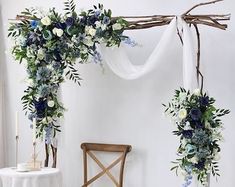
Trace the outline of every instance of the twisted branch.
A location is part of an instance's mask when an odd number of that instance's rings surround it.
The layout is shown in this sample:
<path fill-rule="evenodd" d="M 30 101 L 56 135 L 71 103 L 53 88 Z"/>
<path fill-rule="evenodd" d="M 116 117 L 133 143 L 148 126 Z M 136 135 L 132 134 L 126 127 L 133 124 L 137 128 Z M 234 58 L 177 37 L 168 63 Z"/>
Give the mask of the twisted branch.
<path fill-rule="evenodd" d="M 191 25 L 204 25 L 224 30 L 226 30 L 228 24 L 224 24 L 220 22 L 231 20 L 230 19 L 230 14 L 225 14 L 219 15 L 215 14 L 197 15 L 198 14 L 194 15 L 189 14 L 191 11 L 198 7 L 207 5 L 212 4 L 223 1 L 224 0 L 215 0 L 208 2 L 204 3 L 200 3 L 194 6 L 180 16 L 185 20 L 185 22 Z M 153 27 L 160 26 L 168 25 L 171 21 L 177 15 L 149 15 L 145 16 L 124 16 L 112 17 L 113 21 L 119 18 L 127 19 L 128 25 L 125 29 L 126 30 L 130 30 L 145 29 Z M 17 15 L 16 19 L 13 20 L 27 20 L 38 19 L 34 17 L 33 18 L 28 16 L 27 16 Z"/>

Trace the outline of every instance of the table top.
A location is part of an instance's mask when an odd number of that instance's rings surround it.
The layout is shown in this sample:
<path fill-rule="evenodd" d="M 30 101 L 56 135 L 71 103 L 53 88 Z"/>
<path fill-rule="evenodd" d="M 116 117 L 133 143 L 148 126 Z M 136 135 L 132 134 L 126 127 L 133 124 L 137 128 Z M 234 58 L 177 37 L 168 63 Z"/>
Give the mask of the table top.
<path fill-rule="evenodd" d="M 4 169 L 0 169 L 0 176 L 4 176 L 21 177 L 40 176 L 47 175 L 45 176 L 57 174 L 61 172 L 60 171 L 58 168 L 43 168 L 39 171 L 34 171 L 22 172 L 18 171 L 14 168 L 2 168 Z"/>

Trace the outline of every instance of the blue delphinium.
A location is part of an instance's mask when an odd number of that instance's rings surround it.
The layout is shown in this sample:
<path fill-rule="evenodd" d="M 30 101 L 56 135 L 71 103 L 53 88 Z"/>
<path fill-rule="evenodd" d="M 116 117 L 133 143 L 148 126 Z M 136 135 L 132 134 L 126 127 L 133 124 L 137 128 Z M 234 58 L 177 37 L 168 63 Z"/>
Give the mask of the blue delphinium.
<path fill-rule="evenodd" d="M 136 42 L 129 37 L 127 37 L 123 40 L 124 42 L 124 43 L 131 46 L 132 47 L 136 47 L 134 46 L 138 45 Z"/>
<path fill-rule="evenodd" d="M 37 28 L 38 24 L 38 21 L 36 20 L 32 20 L 30 23 L 32 29 L 33 29 Z"/>
<path fill-rule="evenodd" d="M 181 187 L 186 187 L 190 186 L 190 185 L 192 182 L 192 178 L 193 178 L 191 174 L 189 174 L 185 176 L 185 183 L 181 185 L 183 186 Z"/>
<path fill-rule="evenodd" d="M 97 51 L 96 50 L 93 56 L 93 59 L 95 63 L 101 63 L 102 62 L 102 58 L 100 53 Z"/>
<path fill-rule="evenodd" d="M 31 121 L 33 121 L 33 118 L 36 118 L 37 114 L 36 116 L 36 113 L 31 113 L 28 115 L 28 119 Z"/>

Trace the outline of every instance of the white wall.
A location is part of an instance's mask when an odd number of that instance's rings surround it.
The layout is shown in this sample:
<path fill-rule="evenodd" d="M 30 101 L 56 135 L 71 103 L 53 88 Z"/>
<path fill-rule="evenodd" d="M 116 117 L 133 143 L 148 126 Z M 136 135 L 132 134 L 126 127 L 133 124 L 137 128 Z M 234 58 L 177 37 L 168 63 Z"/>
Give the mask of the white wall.
<path fill-rule="evenodd" d="M 102 74 L 101 68 L 94 64 L 81 65 L 79 71 L 83 77 L 82 86 L 78 86 L 69 81 L 62 85 L 61 93 L 64 104 L 68 110 L 65 114 L 65 119 L 61 123 L 63 131 L 60 136 L 59 155 L 59 166 L 63 173 L 63 177 L 67 187 L 82 186 L 82 153 L 79 145 L 85 141 L 112 143 L 125 143 L 133 145 L 133 150 L 128 157 L 125 180 L 125 186 L 134 187 L 180 186 L 182 180 L 169 171 L 171 166 L 170 162 L 176 158 L 175 153 L 179 140 L 170 133 L 175 127 L 164 117 L 161 103 L 169 101 L 174 89 L 182 85 L 182 53 L 180 43 L 177 36 L 166 53 L 164 61 L 156 71 L 140 79 L 131 81 L 123 80 L 113 74 L 105 65 L 105 73 Z M 235 89 L 234 65 L 235 53 L 235 22 L 231 19 L 228 31 L 223 31 L 206 27 L 200 27 L 202 42 L 202 63 L 206 90 L 217 99 L 218 106 L 231 109 L 232 113 L 224 118 L 226 130 L 224 131 L 225 141 L 222 145 L 222 158 L 220 164 L 221 176 L 218 182 L 212 180 L 212 187 L 234 187 L 235 143 L 235 134 L 234 117 L 235 103 L 233 98 Z M 9 166 L 14 164 L 14 114 L 16 110 L 20 111 L 20 132 L 21 136 L 20 155 L 20 162 L 26 161 L 29 157 L 31 150 L 31 133 L 29 127 L 29 122 L 22 111 L 20 99 L 25 88 L 23 80 L 26 75 L 23 65 L 16 64 L 9 53 L 7 54 L 5 67 L 6 81 L 6 124 L 7 128 L 6 137 L 7 150 L 6 154 L 7 162 Z M 165 0 L 138 0 L 120 1 L 101 0 L 100 3 L 113 10 L 114 15 L 140 15 L 163 14 L 180 14 L 196 3 L 202 2 L 198 0 L 179 1 Z M 23 0 L 19 1 L 13 0 L 1 0 L 4 41 L 8 51 L 11 43 L 6 37 L 7 31 L 8 18 L 12 18 L 25 7 L 37 6 L 48 7 L 56 6 L 61 11 L 63 7 L 62 1 L 54 0 Z M 149 55 L 164 31 L 165 27 L 146 30 L 127 32 L 143 46 L 128 50 L 130 56 L 137 64 L 141 64 Z M 235 13 L 235 4 L 233 0 L 228 0 L 223 3 L 199 9 L 198 13 Z M 78 7 L 86 9 L 99 2 L 95 1 L 79 0 Z M 110 183 L 105 182 L 106 186 Z"/>

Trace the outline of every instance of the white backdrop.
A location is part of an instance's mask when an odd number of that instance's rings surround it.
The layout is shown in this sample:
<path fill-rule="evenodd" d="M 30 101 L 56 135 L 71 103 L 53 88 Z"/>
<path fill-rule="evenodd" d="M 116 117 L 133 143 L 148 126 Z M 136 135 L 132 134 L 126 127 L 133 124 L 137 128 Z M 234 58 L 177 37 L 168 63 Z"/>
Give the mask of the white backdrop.
<path fill-rule="evenodd" d="M 180 186 L 182 180 L 169 171 L 171 166 L 170 161 L 174 160 L 178 142 L 171 132 L 175 127 L 164 117 L 161 103 L 169 101 L 174 89 L 182 85 L 182 53 L 180 41 L 176 36 L 168 50 L 158 70 L 137 80 L 129 81 L 123 80 L 115 75 L 105 65 L 105 73 L 103 74 L 101 68 L 95 64 L 81 65 L 79 71 L 83 79 L 81 88 L 69 81 L 62 85 L 61 93 L 64 104 L 68 110 L 65 115 L 65 119 L 61 122 L 63 131 L 60 137 L 59 158 L 59 166 L 63 172 L 63 177 L 67 187 L 76 187 L 82 184 L 82 153 L 80 149 L 80 143 L 86 141 L 113 143 L 127 143 L 133 145 L 133 150 L 128 157 L 125 179 L 125 186 L 134 187 L 169 186 Z M 206 27 L 200 27 L 202 40 L 202 66 L 205 77 L 205 86 L 211 96 L 217 97 L 217 105 L 223 107 L 231 109 L 232 113 L 224 119 L 226 130 L 224 131 L 225 141 L 222 145 L 223 152 L 220 165 L 221 173 L 218 183 L 213 179 L 211 187 L 234 187 L 235 180 L 234 176 L 235 154 L 235 128 L 233 124 L 235 120 L 233 112 L 235 108 L 234 95 L 235 87 L 234 66 L 235 52 L 235 24 L 232 19 L 228 31 L 223 31 Z M 5 60 L 6 87 L 5 91 L 6 113 L 6 140 L 7 144 L 6 157 L 6 162 L 9 166 L 14 164 L 14 115 L 16 110 L 20 111 L 20 161 L 26 161 L 29 157 L 31 150 L 31 134 L 28 121 L 23 112 L 20 100 L 25 86 L 23 80 L 26 74 L 23 66 L 16 64 L 9 53 Z M 193 5 L 202 1 L 196 0 L 181 1 L 163 0 L 138 0 L 120 1 L 101 0 L 100 3 L 113 10 L 114 15 L 180 14 Z M 142 64 L 156 45 L 156 40 L 160 39 L 165 27 L 161 27 L 146 30 L 125 32 L 143 46 L 128 49 L 129 57 L 138 64 Z M 10 48 L 10 41 L 6 38 L 8 18 L 12 18 L 25 7 L 37 6 L 50 7 L 55 6 L 61 11 L 63 6 L 62 0 L 23 0 L 19 1 L 13 0 L 1 0 L 4 30 L 4 40 L 6 48 Z M 196 11 L 207 13 L 235 13 L 235 4 L 233 0 L 228 0 L 215 6 L 210 6 Z M 77 2 L 80 7 L 85 9 L 98 2 L 97 0 L 90 1 L 82 0 Z M 105 181 L 106 187 L 110 184 Z"/>
<path fill-rule="evenodd" d="M 0 47 L 0 167 L 3 167 L 4 165 L 4 133 L 3 134 L 4 128 L 4 123 L 3 119 L 4 113 L 4 107 L 3 90 L 4 86 L 3 75 L 3 62 L 5 61 L 4 58 L 4 44 L 1 41 Z M 1 17 L 1 9 L 0 11 L 0 21 L 1 19 L 0 26 L 0 34 L 1 32 L 0 39 L 2 41 L 3 39 L 3 34 L 2 36 L 3 27 Z"/>

